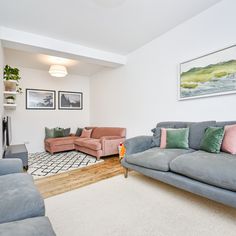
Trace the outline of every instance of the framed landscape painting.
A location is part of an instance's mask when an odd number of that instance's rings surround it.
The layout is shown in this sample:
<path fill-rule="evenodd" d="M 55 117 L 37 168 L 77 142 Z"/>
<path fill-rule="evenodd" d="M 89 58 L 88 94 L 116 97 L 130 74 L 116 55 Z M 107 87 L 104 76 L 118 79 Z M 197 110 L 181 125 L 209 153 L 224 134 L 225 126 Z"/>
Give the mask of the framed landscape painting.
<path fill-rule="evenodd" d="M 63 91 L 59 91 L 58 94 L 58 105 L 59 109 L 70 110 L 82 110 L 83 108 L 83 94 L 80 92 L 75 92 Z"/>
<path fill-rule="evenodd" d="M 56 105 L 55 99 L 56 95 L 55 91 L 51 90 L 33 89 L 26 89 L 26 109 L 43 110 L 54 110 L 55 108 L 55 103 Z"/>
<path fill-rule="evenodd" d="M 188 99 L 227 94 L 236 93 L 236 45 L 229 47 L 206 55 L 180 64 L 180 73 L 178 85 L 178 90 L 179 100 L 183 100 Z"/>

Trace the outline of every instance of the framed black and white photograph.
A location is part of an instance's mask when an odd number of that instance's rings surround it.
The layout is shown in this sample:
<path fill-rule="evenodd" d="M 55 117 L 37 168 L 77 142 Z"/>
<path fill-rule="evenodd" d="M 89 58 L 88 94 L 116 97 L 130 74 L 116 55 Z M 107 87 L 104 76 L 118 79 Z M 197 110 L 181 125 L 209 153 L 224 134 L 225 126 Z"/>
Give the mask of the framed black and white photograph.
<path fill-rule="evenodd" d="M 58 107 L 59 109 L 70 110 L 82 110 L 83 108 L 83 94 L 80 92 L 76 92 L 62 91 L 58 91 Z"/>
<path fill-rule="evenodd" d="M 54 110 L 56 105 L 56 100 L 55 102 L 56 96 L 56 92 L 53 90 L 32 89 L 31 89 L 26 89 L 26 109 L 41 110 Z"/>

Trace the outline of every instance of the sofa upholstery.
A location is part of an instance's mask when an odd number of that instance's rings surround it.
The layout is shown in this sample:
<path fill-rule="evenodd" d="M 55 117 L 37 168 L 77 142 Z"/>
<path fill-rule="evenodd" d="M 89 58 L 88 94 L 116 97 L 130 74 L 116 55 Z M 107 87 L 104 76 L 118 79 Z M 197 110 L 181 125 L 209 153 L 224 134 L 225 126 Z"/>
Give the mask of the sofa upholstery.
<path fill-rule="evenodd" d="M 112 127 L 93 127 L 93 130 L 89 139 L 85 139 L 79 138 L 74 141 L 76 150 L 83 152 L 96 157 L 99 160 L 101 156 L 106 156 L 118 154 L 118 149 L 119 143 L 123 142 L 125 141 L 126 133 L 126 129 L 124 128 Z"/>
<path fill-rule="evenodd" d="M 179 149 L 161 149 L 157 147 L 155 147 L 142 152 L 129 155 L 126 157 L 126 161 L 131 164 L 135 164 L 144 167 L 157 170 L 164 171 L 169 171 L 170 169 L 169 165 L 171 161 L 175 159 L 179 155 L 191 152 L 193 150 Z"/>
<path fill-rule="evenodd" d="M 45 216 L 45 207 L 44 202 L 42 198 L 34 184 L 32 176 L 28 175 L 27 173 L 23 173 L 23 162 L 19 159 L 0 159 L 0 228 L 0 235 L 10 235 L 8 236 L 17 235 L 33 235 L 37 236 L 44 235 L 52 236 L 55 235 L 50 223 Z"/>
<path fill-rule="evenodd" d="M 156 128 L 152 130 L 154 134 L 153 136 L 140 136 L 125 140 L 126 156 L 120 163 L 127 169 L 132 169 L 150 177 L 154 178 L 177 187 L 208 198 L 233 207 L 236 207 L 236 155 L 220 152 L 222 153 L 216 154 L 210 153 L 200 150 L 198 144 L 204 134 L 204 126 L 214 126 L 223 127 L 221 126 L 236 124 L 236 121 L 223 121 L 221 122 L 211 121 L 205 122 L 166 122 L 163 124 L 177 128 L 189 127 L 194 123 L 194 128 L 192 134 L 193 143 L 196 144 L 195 149 L 189 149 L 189 152 L 183 153 L 170 149 L 163 152 L 163 158 L 158 147 L 153 147 L 154 142 L 152 140 L 156 138 L 155 135 L 158 135 Z M 158 123 L 156 127 L 160 128 L 162 123 Z M 172 151 L 176 153 L 172 156 Z"/>
<path fill-rule="evenodd" d="M 86 127 L 89 129 L 93 129 L 90 138 L 81 138 L 74 135 L 71 135 L 67 137 L 55 138 L 49 138 L 44 140 L 45 146 L 45 150 L 52 154 L 56 152 L 66 151 L 73 150 L 77 150 L 96 157 L 99 160 L 101 156 L 106 156 L 118 154 L 118 149 L 119 143 L 125 141 L 126 133 L 126 129 L 117 127 Z"/>

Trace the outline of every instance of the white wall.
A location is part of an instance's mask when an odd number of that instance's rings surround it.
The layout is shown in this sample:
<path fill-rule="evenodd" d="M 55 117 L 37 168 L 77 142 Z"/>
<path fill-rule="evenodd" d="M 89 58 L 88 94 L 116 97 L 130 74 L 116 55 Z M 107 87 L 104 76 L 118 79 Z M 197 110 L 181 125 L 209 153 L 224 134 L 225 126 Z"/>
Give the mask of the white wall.
<path fill-rule="evenodd" d="M 3 108 L 3 94 L 2 96 L 3 92 L 3 75 L 4 59 L 4 54 L 1 42 L 1 39 L 0 41 L 0 159 L 2 156 L 2 151 L 3 153 L 2 146 L 2 124 Z"/>
<path fill-rule="evenodd" d="M 154 127 L 157 122 L 169 120 L 183 120 L 196 121 L 213 119 L 220 120 L 235 120 L 235 113 L 234 109 L 236 102 L 236 94 L 183 101 L 177 101 L 177 89 L 178 67 L 179 63 L 211 52 L 232 45 L 236 43 L 236 32 L 234 24 L 236 21 L 236 13 L 235 15 L 236 3 L 234 0 L 227 0 L 221 2 L 197 16 L 184 23 L 132 53 L 128 57 L 128 64 L 115 70 L 109 70 L 99 73 L 92 77 L 90 86 L 91 102 L 91 125 L 123 126 L 128 128 L 128 137 L 143 134 L 150 134 L 150 129 Z"/>
<path fill-rule="evenodd" d="M 16 110 L 6 112 L 6 114 L 11 116 L 12 122 L 12 132 L 13 136 L 12 140 L 12 144 L 15 144 L 29 142 L 27 145 L 29 152 L 34 152 L 43 151 L 44 131 L 45 126 L 50 128 L 55 127 L 62 127 L 66 128 L 70 127 L 72 132 L 76 131 L 77 127 L 83 127 L 90 124 L 89 100 L 89 78 L 73 75 L 69 75 L 64 78 L 56 78 L 49 75 L 47 71 L 34 70 L 26 68 L 18 67 L 20 70 L 21 79 L 20 84 L 23 89 L 24 93 L 20 95 L 17 95 L 17 106 Z M 58 98 L 56 101 L 56 110 L 26 110 L 25 105 L 25 88 L 44 89 L 56 90 L 56 95 L 58 90 L 69 91 L 74 91 L 83 92 L 83 110 L 58 110 Z"/>

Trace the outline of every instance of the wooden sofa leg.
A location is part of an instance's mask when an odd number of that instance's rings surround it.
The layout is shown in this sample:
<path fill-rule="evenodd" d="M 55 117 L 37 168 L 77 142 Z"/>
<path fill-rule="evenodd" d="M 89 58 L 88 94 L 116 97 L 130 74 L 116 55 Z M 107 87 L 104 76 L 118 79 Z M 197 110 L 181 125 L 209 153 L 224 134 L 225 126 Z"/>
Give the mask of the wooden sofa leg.
<path fill-rule="evenodd" d="M 126 178 L 128 177 L 128 173 L 129 169 L 127 168 L 125 168 L 124 175 L 125 179 Z"/>

